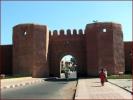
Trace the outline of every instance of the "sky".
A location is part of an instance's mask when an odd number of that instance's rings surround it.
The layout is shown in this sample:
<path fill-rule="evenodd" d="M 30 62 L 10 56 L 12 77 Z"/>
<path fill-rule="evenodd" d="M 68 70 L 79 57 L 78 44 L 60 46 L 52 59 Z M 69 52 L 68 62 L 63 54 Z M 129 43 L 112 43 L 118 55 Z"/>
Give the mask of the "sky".
<path fill-rule="evenodd" d="M 111 22 L 120 23 L 122 26 L 124 37 L 124 41 L 131 41 L 132 39 L 132 2 L 130 1 L 2 1 L 1 6 L 1 44 L 5 45 L 6 44 L 12 44 L 12 33 L 13 35 L 12 29 L 14 25 L 25 23 L 33 23 L 38 24 L 47 25 L 49 30 L 56 30 L 65 29 L 63 30 L 70 29 L 85 29 L 86 24 L 91 23 L 93 23 L 93 20 L 98 20 L 98 22 Z"/>
<path fill-rule="evenodd" d="M 74 57 L 71 55 L 66 55 L 60 60 L 63 61 L 68 61 L 68 63 L 71 59 L 72 58 Z"/>

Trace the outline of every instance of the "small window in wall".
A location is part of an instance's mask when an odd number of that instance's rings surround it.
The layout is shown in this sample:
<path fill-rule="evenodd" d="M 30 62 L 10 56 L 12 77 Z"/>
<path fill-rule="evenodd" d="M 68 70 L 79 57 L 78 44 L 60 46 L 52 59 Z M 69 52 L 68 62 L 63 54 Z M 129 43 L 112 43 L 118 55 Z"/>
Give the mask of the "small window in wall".
<path fill-rule="evenodd" d="M 105 28 L 101 31 L 106 32 L 108 30 Z"/>
<path fill-rule="evenodd" d="M 24 33 L 24 36 L 28 35 L 27 34 L 26 30 Z"/>

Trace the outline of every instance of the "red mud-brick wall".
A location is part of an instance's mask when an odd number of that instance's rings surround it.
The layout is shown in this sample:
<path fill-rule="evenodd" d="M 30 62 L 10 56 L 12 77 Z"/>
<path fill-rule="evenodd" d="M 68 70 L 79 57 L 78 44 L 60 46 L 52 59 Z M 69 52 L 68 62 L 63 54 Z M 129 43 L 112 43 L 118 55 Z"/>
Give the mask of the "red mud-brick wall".
<path fill-rule="evenodd" d="M 102 68 L 106 68 L 108 72 L 108 74 L 110 74 L 114 73 L 114 60 L 113 49 L 114 51 L 113 46 L 113 31 L 112 24 L 110 23 L 102 23 L 97 26 L 98 30 L 98 35 L 97 33 L 98 37 L 98 71 Z"/>
<path fill-rule="evenodd" d="M 124 46 L 125 56 L 125 72 L 127 73 L 131 73 L 132 71 L 131 58 L 132 54 L 131 53 L 131 49 L 133 42 L 131 42 L 127 41 L 129 42 L 124 42 Z"/>
<path fill-rule="evenodd" d="M 98 30 L 95 26 L 95 24 L 89 24 L 87 25 L 86 26 L 85 32 L 86 36 L 86 57 L 87 67 L 86 65 L 87 69 L 87 72 L 88 76 L 97 76 L 98 70 L 98 42 L 97 37 L 98 35 L 97 34 Z"/>
<path fill-rule="evenodd" d="M 12 45 L 0 45 L 0 74 L 11 75 L 12 75 Z"/>
<path fill-rule="evenodd" d="M 48 59 L 48 51 L 49 39 L 49 35 L 47 26 L 43 25 L 34 25 L 33 30 L 33 50 L 34 58 L 33 56 L 34 61 L 33 70 L 32 76 L 35 77 L 47 77 L 49 76 L 49 72 Z"/>
<path fill-rule="evenodd" d="M 50 75 L 53 76 L 60 76 L 60 62 L 63 56 L 64 57 L 66 55 L 71 55 L 76 58 L 77 62 L 77 68 L 78 76 L 85 76 L 86 74 L 86 51 L 85 38 L 84 31 L 80 29 L 81 30 L 75 30 L 77 29 L 72 30 L 68 29 L 67 31 L 66 29 L 66 32 L 63 30 L 58 31 L 56 30 L 53 31 L 53 35 L 51 35 L 50 36 L 49 53 L 49 59 Z M 51 34 L 51 30 L 50 33 Z"/>
<path fill-rule="evenodd" d="M 125 62 L 124 61 L 124 47 L 123 42 L 122 31 L 120 25 L 118 24 L 106 22 L 102 23 L 103 22 L 100 22 L 96 23 L 88 24 L 86 27 L 85 34 L 86 32 L 86 41 L 87 49 L 86 47 L 87 57 L 87 67 L 88 75 L 95 76 L 97 76 L 100 69 L 102 68 L 106 68 L 108 72 L 108 74 L 119 74 L 117 73 L 126 71 L 124 69 Z M 120 59 L 117 58 L 121 57 L 120 58 Z"/>
<path fill-rule="evenodd" d="M 49 72 L 48 65 L 47 66 L 48 62 L 47 56 L 48 50 L 48 37 L 49 39 L 47 32 L 47 27 L 44 25 L 26 24 L 18 24 L 20 25 L 16 25 L 13 29 L 13 74 L 31 75 L 34 77 L 44 77 L 48 76 Z"/>
<path fill-rule="evenodd" d="M 72 30 L 68 29 L 65 34 L 64 30 L 60 30 L 59 32 L 55 30 L 52 36 L 50 31 L 48 34 L 48 31 L 47 26 L 43 25 L 25 24 L 21 24 L 14 27 L 13 32 L 13 48 L 12 45 L 4 46 L 0 46 L 0 62 L 0 71 L 1 73 L 10 74 L 12 73 L 12 58 L 13 60 L 13 73 L 16 74 L 33 75 L 33 77 L 42 77 L 50 75 L 53 76 L 59 76 L 60 72 L 60 61 L 62 57 L 69 54 L 75 57 L 77 61 L 78 65 L 78 76 L 85 76 L 86 74 L 94 76 L 98 75 L 98 73 L 99 69 L 105 66 L 107 66 L 108 73 L 111 74 L 118 74 L 118 72 L 123 71 L 123 73 L 125 68 L 124 65 L 124 58 L 125 60 L 126 71 L 131 69 L 131 60 L 129 56 L 131 45 L 130 43 L 125 43 L 125 46 L 123 43 L 123 37 L 121 27 L 119 24 L 111 23 L 92 23 L 94 24 L 90 24 L 86 25 L 85 34 L 83 30 L 75 30 L 77 29 Z M 106 32 L 103 32 L 103 29 L 106 29 Z M 13 50 L 13 55 L 12 52 L 12 48 Z M 124 53 L 124 49 L 125 51 L 125 56 Z"/>
<path fill-rule="evenodd" d="M 33 25 L 21 24 L 18 25 L 13 27 L 13 74 L 15 75 L 19 74 L 20 75 L 32 75 L 32 69 L 34 60 L 33 59 L 33 38 L 32 40 L 33 36 L 32 32 L 33 28 Z"/>
<path fill-rule="evenodd" d="M 112 74 L 119 74 L 119 72 L 125 72 L 125 62 L 124 47 L 123 37 L 122 26 L 119 24 L 112 24 L 113 32 L 113 48 L 114 62 L 115 66 L 114 64 L 114 73 Z"/>

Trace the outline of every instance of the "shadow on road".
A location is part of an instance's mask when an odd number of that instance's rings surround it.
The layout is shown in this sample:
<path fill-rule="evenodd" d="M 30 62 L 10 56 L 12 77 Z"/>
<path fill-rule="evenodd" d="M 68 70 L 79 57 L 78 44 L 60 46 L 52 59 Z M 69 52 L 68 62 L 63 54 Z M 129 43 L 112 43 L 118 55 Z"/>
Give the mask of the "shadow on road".
<path fill-rule="evenodd" d="M 54 82 L 64 81 L 68 82 L 69 81 L 76 81 L 78 79 L 74 78 L 68 78 L 70 79 L 62 78 L 53 77 L 51 78 L 47 78 L 43 80 L 46 81 L 56 81 Z"/>
<path fill-rule="evenodd" d="M 102 83 L 100 82 L 92 82 L 95 83 Z"/>

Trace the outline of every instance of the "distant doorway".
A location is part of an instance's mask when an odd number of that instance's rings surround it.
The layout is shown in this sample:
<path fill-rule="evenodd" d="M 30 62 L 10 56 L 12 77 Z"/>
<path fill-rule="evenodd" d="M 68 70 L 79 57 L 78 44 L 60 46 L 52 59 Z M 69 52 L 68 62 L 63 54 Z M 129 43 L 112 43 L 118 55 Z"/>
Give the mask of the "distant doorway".
<path fill-rule="evenodd" d="M 75 57 L 71 55 L 67 55 L 63 56 L 60 62 L 60 78 L 77 78 L 77 62 Z"/>

